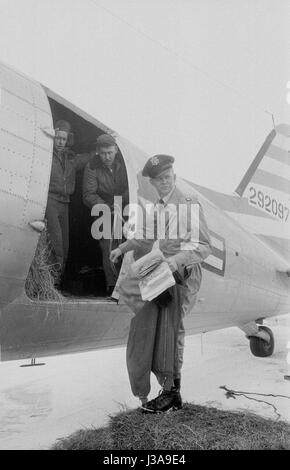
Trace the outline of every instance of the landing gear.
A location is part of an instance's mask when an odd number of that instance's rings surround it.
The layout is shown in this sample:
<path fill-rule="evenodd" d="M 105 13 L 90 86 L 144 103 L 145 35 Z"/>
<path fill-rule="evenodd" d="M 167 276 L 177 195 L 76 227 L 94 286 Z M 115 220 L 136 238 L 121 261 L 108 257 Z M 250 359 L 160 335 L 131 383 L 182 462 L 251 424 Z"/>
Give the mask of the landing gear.
<path fill-rule="evenodd" d="M 274 350 L 274 336 L 270 328 L 265 326 L 260 326 L 263 320 L 262 318 L 245 324 L 238 324 L 239 328 L 245 333 L 250 342 L 250 349 L 253 355 L 259 357 L 268 357 L 272 355 Z"/>
<path fill-rule="evenodd" d="M 253 355 L 259 357 L 267 357 L 271 356 L 274 350 L 274 336 L 270 328 L 263 326 L 259 326 L 258 336 L 249 336 L 250 345 L 250 349 Z"/>

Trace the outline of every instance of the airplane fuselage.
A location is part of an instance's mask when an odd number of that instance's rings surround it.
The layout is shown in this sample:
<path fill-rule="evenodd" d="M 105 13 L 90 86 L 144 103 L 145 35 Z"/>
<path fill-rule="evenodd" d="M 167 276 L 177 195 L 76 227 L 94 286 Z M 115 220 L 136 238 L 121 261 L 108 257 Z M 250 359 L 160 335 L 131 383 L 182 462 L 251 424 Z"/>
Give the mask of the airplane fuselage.
<path fill-rule="evenodd" d="M 1 360 L 40 356 L 120 345 L 126 343 L 132 312 L 122 303 L 116 304 L 103 297 L 92 299 L 80 298 L 66 299 L 61 303 L 32 300 L 27 297 L 25 291 L 25 280 L 36 249 L 39 234 L 33 227 L 33 223 L 44 219 L 48 190 L 52 153 L 53 123 L 52 109 L 67 109 L 75 119 L 76 124 L 86 123 L 89 132 L 93 133 L 94 129 L 113 133 L 108 128 L 39 84 L 30 80 L 7 67 L 0 65 L 1 117 L 0 141 L 2 150 L 0 156 L 0 300 L 0 336 Z M 206 197 L 199 187 L 179 178 L 176 185 L 186 194 L 197 196 L 203 208 L 210 231 L 213 248 L 212 254 L 203 262 L 203 277 L 202 284 L 194 310 L 185 318 L 186 334 L 193 334 L 247 323 L 271 316 L 288 313 L 290 309 L 290 279 L 286 276 L 287 265 L 283 258 L 254 235 L 248 232 L 214 202 Z M 140 177 L 140 172 L 148 156 L 119 135 L 113 134 L 125 161 L 129 183 L 130 202 L 137 202 L 138 194 L 148 194 L 148 182 Z"/>

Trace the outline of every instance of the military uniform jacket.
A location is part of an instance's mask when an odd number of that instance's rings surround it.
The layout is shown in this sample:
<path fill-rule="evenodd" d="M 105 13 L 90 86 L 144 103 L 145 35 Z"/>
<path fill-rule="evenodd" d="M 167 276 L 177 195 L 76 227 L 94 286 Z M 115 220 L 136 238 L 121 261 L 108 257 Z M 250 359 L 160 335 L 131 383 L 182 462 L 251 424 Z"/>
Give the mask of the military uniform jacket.
<path fill-rule="evenodd" d="M 84 167 L 89 161 L 92 155 L 88 154 L 77 155 L 72 151 L 68 149 L 64 149 L 63 153 L 61 154 L 54 150 L 53 154 L 52 165 L 49 188 L 49 197 L 58 201 L 66 203 L 70 202 L 70 195 L 74 193 L 75 187 L 76 171 Z"/>
<path fill-rule="evenodd" d="M 176 213 L 173 209 L 182 207 L 191 208 L 192 206 L 198 209 L 199 218 L 198 227 L 193 223 L 186 231 L 182 226 L 179 236 L 172 238 L 172 231 L 168 231 L 163 239 L 157 236 L 146 238 L 144 232 L 142 240 L 137 229 L 134 237 L 118 245 L 123 254 L 133 250 L 133 255 L 135 260 L 151 251 L 157 239 L 159 242 L 159 248 L 163 253 L 166 258 L 170 258 L 176 262 L 178 272 L 182 280 L 182 284 L 177 284 L 169 289 L 179 291 L 178 309 L 182 312 L 182 316 L 187 315 L 192 309 L 196 300 L 196 295 L 200 288 L 202 278 L 201 263 L 211 252 L 211 243 L 208 229 L 201 205 L 196 198 L 188 197 L 181 192 L 178 188 L 175 188 L 167 202 L 165 209 L 171 209 L 167 222 L 167 228 L 174 227 L 178 224 Z M 119 281 L 118 290 L 124 301 L 132 310 L 136 314 L 143 308 L 145 303 L 142 299 L 139 287 L 139 279 L 133 272 L 130 267 L 133 260 L 130 260 L 127 275 Z M 143 232 L 149 227 L 143 227 Z"/>
<path fill-rule="evenodd" d="M 131 309 L 135 315 L 131 321 L 126 354 L 128 370 L 132 391 L 135 396 L 143 397 L 148 395 L 150 391 L 150 373 L 153 371 L 162 387 L 166 380 L 172 380 L 180 374 L 183 358 L 183 339 L 184 333 L 183 318 L 192 311 L 197 299 L 197 294 L 200 288 L 202 275 L 200 262 L 208 256 L 211 251 L 210 240 L 207 226 L 202 209 L 197 199 L 185 195 L 179 190 L 175 188 L 166 201 L 165 207 L 157 207 L 158 212 L 162 213 L 166 211 L 165 222 L 165 234 L 161 233 L 157 223 L 157 231 L 154 226 L 154 236 L 141 239 L 137 228 L 135 237 L 118 246 L 123 253 L 133 250 L 134 258 L 141 256 L 152 249 L 153 245 L 159 243 L 159 248 L 166 258 L 170 257 L 176 263 L 182 282 L 176 284 L 168 289 L 172 298 L 168 306 L 160 307 L 153 301 L 143 301 L 141 296 L 138 277 L 131 268 L 132 260 L 128 260 L 129 267 L 127 271 L 127 276 L 120 281 L 119 292 L 123 300 Z M 193 209 L 194 220 L 190 224 L 185 216 L 189 210 Z M 147 224 L 141 228 L 147 230 Z"/>
<path fill-rule="evenodd" d="M 112 167 L 112 171 L 102 163 L 98 155 L 95 155 L 85 168 L 83 182 L 83 200 L 84 204 L 91 208 L 96 204 L 104 204 L 112 206 L 114 202 L 114 196 L 122 196 L 122 203 L 123 207 L 127 205 L 129 201 L 128 182 L 126 168 L 121 156 L 117 154 Z"/>
<path fill-rule="evenodd" d="M 154 241 L 159 239 L 159 248 L 167 259 L 169 257 L 176 262 L 179 273 L 184 280 L 187 277 L 192 266 L 200 263 L 211 253 L 211 247 L 210 238 L 207 225 L 202 208 L 197 198 L 189 197 L 185 195 L 176 187 L 165 205 L 160 212 L 164 212 L 165 224 L 165 232 L 160 233 L 150 234 L 150 227 L 143 225 L 141 237 L 140 234 L 140 228 L 136 230 L 135 237 L 119 245 L 120 250 L 124 253 L 134 249 L 134 258 L 136 259 L 152 250 Z"/>

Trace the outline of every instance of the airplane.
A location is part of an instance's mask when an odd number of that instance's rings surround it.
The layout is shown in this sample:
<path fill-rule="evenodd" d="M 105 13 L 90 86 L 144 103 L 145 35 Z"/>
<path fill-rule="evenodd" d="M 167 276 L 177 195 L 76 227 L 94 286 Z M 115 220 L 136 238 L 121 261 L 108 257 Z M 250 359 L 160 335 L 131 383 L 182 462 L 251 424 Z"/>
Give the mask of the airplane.
<path fill-rule="evenodd" d="M 121 302 L 110 302 L 102 292 L 103 274 L 99 270 L 99 290 L 95 296 L 87 295 L 85 289 L 86 283 L 80 280 L 79 268 L 93 259 L 97 252 L 97 242 L 87 235 L 91 214 L 85 211 L 80 195 L 82 174 L 78 176 L 76 191 L 70 204 L 71 258 L 68 279 L 71 287 L 76 287 L 76 294 L 60 303 L 27 298 L 25 284 L 41 232 L 45 227 L 45 212 L 48 194 L 54 135 L 53 123 L 58 119 L 66 119 L 71 123 L 74 131 L 76 152 L 87 151 L 89 143 L 102 133 L 109 133 L 115 138 L 125 163 L 128 175 L 130 202 L 136 203 L 139 195 L 152 201 L 156 198 L 147 180 L 141 176 L 141 170 L 149 156 L 117 133 L 38 82 L 1 63 L 0 68 L 0 113 L 1 117 L 0 144 L 0 360 L 31 359 L 31 364 L 35 364 L 38 357 L 120 346 L 126 343 L 132 312 Z M 262 323 L 265 318 L 290 313 L 290 307 L 290 202 L 289 147 L 290 125 L 280 124 L 271 130 L 234 193 L 224 194 L 177 177 L 177 186 L 188 195 L 197 196 L 203 208 L 210 232 L 213 251 L 202 264 L 203 280 L 194 309 L 185 319 L 186 334 L 191 335 L 235 326 L 240 328 L 249 340 L 251 352 L 258 357 L 269 357 L 274 351 L 274 337 L 272 331 Z M 120 278 L 126 274 L 126 257 L 120 270 Z"/>

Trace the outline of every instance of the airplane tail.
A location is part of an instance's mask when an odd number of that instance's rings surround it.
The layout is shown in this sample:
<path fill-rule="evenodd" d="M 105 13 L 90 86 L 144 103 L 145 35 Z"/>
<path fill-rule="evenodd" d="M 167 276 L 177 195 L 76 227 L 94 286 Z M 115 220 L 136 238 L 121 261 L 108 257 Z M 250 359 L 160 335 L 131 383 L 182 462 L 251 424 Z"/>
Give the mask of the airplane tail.
<path fill-rule="evenodd" d="M 255 158 L 242 179 L 235 192 L 242 198 L 247 200 L 248 206 L 248 210 L 243 215 L 243 224 L 253 233 L 258 236 L 275 251 L 279 253 L 288 262 L 290 262 L 290 125 L 286 124 L 280 124 L 270 132 Z"/>

